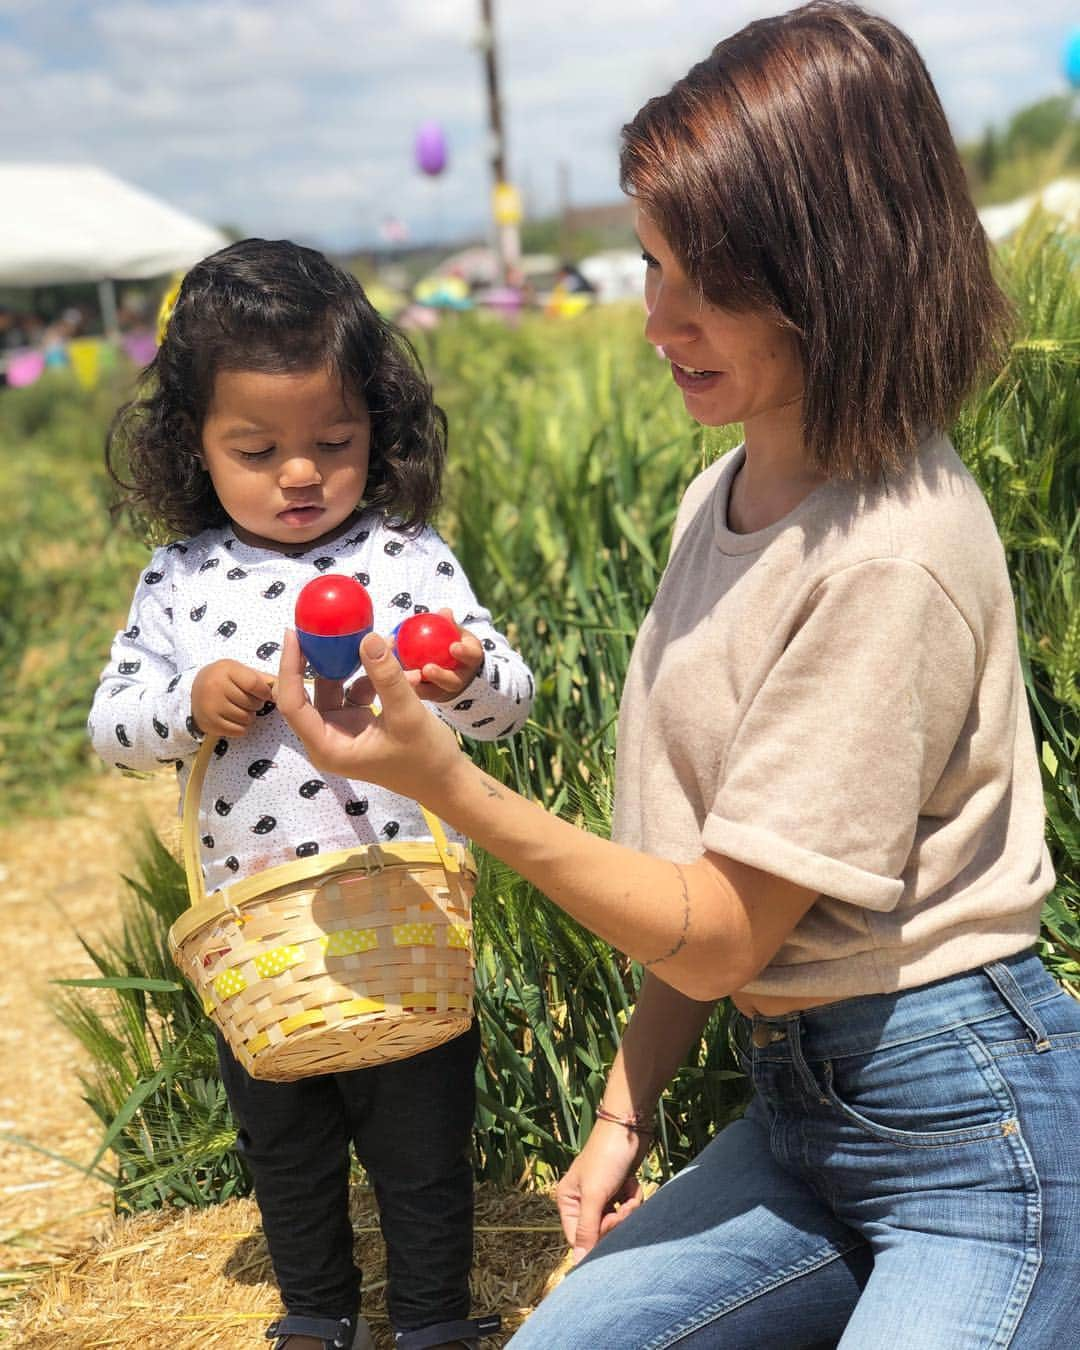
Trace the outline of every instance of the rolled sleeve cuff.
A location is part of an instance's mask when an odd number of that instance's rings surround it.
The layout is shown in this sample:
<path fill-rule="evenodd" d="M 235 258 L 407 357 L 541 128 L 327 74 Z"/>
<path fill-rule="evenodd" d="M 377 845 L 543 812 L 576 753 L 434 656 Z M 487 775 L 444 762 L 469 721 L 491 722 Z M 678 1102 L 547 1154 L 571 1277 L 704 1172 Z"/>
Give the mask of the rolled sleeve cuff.
<path fill-rule="evenodd" d="M 702 840 L 706 849 L 790 881 L 811 890 L 863 908 L 879 912 L 890 912 L 900 902 L 904 888 L 902 880 L 873 873 L 803 847 L 760 827 L 731 821 L 711 813 L 707 818 L 702 833 Z"/>

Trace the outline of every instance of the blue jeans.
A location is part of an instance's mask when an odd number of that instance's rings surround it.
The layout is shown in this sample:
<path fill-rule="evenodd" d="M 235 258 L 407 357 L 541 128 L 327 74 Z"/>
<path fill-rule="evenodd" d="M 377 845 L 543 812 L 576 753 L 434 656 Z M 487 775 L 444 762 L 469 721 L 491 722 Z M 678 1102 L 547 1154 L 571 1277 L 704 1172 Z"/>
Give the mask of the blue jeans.
<path fill-rule="evenodd" d="M 846 1000 L 820 1009 L 778 1018 L 737 1019 L 736 1038 L 756 1092 L 748 1113 L 717 1136 L 695 1160 L 606 1237 L 544 1302 L 512 1341 L 513 1350 L 650 1350 L 673 1346 L 707 1350 L 988 1350 L 1063 1350 L 1080 1338 L 1080 1004 L 1058 987 L 1035 956 L 1026 954 L 917 989 Z"/>

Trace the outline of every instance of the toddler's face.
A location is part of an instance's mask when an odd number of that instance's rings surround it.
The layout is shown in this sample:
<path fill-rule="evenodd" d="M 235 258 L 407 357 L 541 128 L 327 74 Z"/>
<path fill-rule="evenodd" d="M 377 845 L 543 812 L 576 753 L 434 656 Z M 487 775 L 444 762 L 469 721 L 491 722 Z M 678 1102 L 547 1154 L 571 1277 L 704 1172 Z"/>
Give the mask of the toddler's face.
<path fill-rule="evenodd" d="M 343 389 L 339 376 L 327 368 L 307 372 L 270 374 L 254 371 L 218 371 L 202 434 L 203 463 L 242 543 L 279 550 L 313 544 L 333 534 L 347 522 L 363 496 L 369 466 L 370 417 L 361 396 Z"/>

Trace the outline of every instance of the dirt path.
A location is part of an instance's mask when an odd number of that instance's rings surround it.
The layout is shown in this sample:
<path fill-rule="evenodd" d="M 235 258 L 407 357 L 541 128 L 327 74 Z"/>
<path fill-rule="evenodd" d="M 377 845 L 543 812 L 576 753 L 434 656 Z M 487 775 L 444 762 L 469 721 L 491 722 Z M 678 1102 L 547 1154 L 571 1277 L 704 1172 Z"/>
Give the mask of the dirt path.
<path fill-rule="evenodd" d="M 175 781 L 169 776 L 140 781 L 114 774 L 88 778 L 78 791 L 79 813 L 62 818 L 24 819 L 0 829 L 0 916 L 3 938 L 3 973 L 0 982 L 0 1136 L 14 1135 L 64 1156 L 89 1162 L 100 1137 L 100 1125 L 81 1099 L 77 1070 L 85 1062 L 81 1046 L 59 1024 L 49 1006 L 52 979 L 97 974 L 76 935 L 95 941 L 118 932 L 123 872 L 129 871 L 144 816 L 172 847 L 177 831 Z M 0 1337 L 10 1324 L 10 1305 L 36 1271 L 66 1258 L 100 1230 L 109 1213 L 107 1189 L 60 1162 L 0 1137 Z"/>

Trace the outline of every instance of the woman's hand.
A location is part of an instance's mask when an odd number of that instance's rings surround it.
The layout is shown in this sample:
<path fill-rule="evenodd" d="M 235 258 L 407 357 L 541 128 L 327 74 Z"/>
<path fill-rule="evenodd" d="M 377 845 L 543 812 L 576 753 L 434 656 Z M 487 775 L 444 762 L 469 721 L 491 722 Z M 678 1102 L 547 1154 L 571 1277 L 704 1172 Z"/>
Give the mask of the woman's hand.
<path fill-rule="evenodd" d="M 204 734 L 237 738 L 243 736 L 254 722 L 256 712 L 272 699 L 272 681 L 268 675 L 229 658 L 211 663 L 200 670 L 193 681 L 191 691 L 191 710 L 195 723 Z"/>
<path fill-rule="evenodd" d="M 304 659 L 294 632 L 286 630 L 275 691 L 278 710 L 304 744 L 312 764 L 322 771 L 375 783 L 415 800 L 420 800 L 433 782 L 443 783 L 465 759 L 450 728 L 426 710 L 384 638 L 374 633 L 365 636 L 359 651 L 368 677 L 345 690 L 342 682 L 315 679 L 315 705 L 308 699 L 303 683 Z M 379 715 L 367 704 L 373 696 L 378 698 L 382 709 Z"/>
<path fill-rule="evenodd" d="M 622 1222 L 644 1199 L 635 1172 L 651 1145 L 651 1138 L 633 1133 L 620 1124 L 597 1120 L 584 1147 L 556 1187 L 556 1199 L 564 1232 L 576 1264 L 594 1247 L 598 1240 Z"/>

